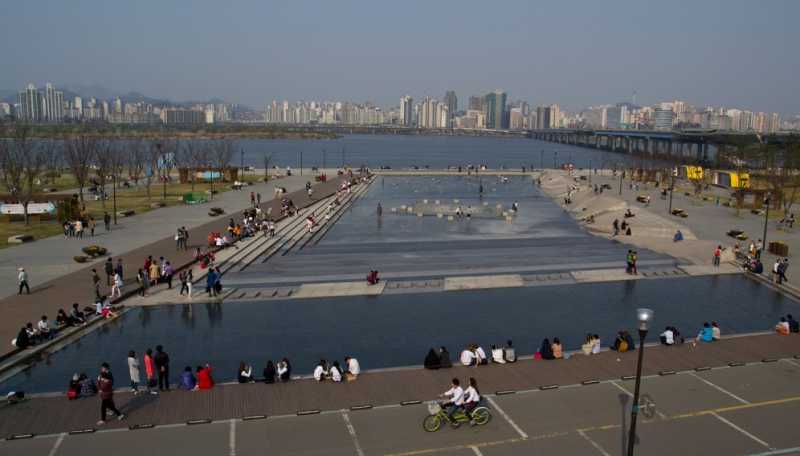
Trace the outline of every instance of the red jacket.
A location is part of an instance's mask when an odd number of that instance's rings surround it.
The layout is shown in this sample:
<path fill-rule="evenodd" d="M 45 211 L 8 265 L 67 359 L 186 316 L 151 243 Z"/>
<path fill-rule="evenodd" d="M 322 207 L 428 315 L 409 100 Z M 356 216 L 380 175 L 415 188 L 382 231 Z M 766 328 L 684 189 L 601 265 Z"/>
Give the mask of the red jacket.
<path fill-rule="evenodd" d="M 198 389 L 203 390 L 207 389 L 211 389 L 214 385 L 214 381 L 211 375 L 211 369 L 210 365 L 203 368 L 196 374 L 197 380 Z"/>

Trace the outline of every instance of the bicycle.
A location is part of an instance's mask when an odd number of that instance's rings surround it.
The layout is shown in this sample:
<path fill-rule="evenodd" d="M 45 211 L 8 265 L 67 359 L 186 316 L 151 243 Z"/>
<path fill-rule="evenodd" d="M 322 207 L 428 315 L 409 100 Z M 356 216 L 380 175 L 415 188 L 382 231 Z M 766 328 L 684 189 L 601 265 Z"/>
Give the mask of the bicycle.
<path fill-rule="evenodd" d="M 449 423 L 453 428 L 457 428 L 463 423 L 472 422 L 476 425 L 482 426 L 486 424 L 491 420 L 492 416 L 490 411 L 487 407 L 480 405 L 473 409 L 472 414 L 467 414 L 463 408 L 459 408 L 453 415 L 452 421 L 447 413 L 443 408 L 440 403 L 434 401 L 428 404 L 429 415 L 423 420 L 423 427 L 426 432 L 435 432 L 439 430 L 444 423 Z"/>

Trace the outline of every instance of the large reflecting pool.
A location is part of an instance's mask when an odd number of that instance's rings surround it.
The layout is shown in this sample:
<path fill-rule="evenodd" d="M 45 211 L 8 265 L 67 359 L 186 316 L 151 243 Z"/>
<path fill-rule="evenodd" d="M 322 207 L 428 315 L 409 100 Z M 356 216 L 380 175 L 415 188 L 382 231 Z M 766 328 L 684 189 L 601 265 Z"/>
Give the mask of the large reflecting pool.
<path fill-rule="evenodd" d="M 218 381 L 233 379 L 240 359 L 253 364 L 259 372 L 267 360 L 289 356 L 297 374 L 309 374 L 320 357 L 340 360 L 349 353 L 358 357 L 364 369 L 421 364 L 428 348 L 445 344 L 455 356 L 464 345 L 474 342 L 487 346 L 513 339 L 521 354 L 531 354 L 545 337 L 559 336 L 569 350 L 578 348 L 586 332 L 600 333 L 604 346 L 619 328 L 633 328 L 634 309 L 645 306 L 655 309 L 655 328 L 674 324 L 685 334 L 694 334 L 703 321 L 717 320 L 725 334 L 768 330 L 782 314 L 800 312 L 797 302 L 741 276 L 721 276 L 473 291 L 385 295 L 375 298 L 363 297 L 163 306 L 133 309 L 117 321 L 103 327 L 2 385 L 2 390 L 17 389 L 34 392 L 63 390 L 74 371 L 95 374 L 101 361 L 110 362 L 120 385 L 127 383 L 126 352 L 133 350 L 140 354 L 147 348 L 163 343 L 172 360 L 173 382 L 183 366 L 209 362 L 215 366 Z"/>

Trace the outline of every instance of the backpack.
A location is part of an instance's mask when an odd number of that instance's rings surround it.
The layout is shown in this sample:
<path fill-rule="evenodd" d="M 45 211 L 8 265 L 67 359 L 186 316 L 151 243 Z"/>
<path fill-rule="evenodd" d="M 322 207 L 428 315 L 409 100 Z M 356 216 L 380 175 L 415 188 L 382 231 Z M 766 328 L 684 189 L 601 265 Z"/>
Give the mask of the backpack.
<path fill-rule="evenodd" d="M 621 341 L 618 347 L 618 352 L 627 352 L 629 348 L 628 342 L 624 340 L 622 341 Z"/>

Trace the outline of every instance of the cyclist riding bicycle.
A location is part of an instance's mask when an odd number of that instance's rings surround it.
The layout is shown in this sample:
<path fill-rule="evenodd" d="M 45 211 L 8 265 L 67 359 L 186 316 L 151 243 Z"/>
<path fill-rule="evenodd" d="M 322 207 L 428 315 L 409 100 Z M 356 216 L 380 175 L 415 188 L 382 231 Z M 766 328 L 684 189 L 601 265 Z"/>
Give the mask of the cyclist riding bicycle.
<path fill-rule="evenodd" d="M 456 378 L 453 378 L 451 382 L 452 385 L 450 389 L 441 395 L 439 396 L 450 399 L 442 404 L 442 406 L 447 408 L 447 413 L 448 419 L 453 420 L 454 415 L 458 410 L 463 408 L 464 404 L 465 395 L 464 391 L 460 385 L 460 381 Z"/>
<path fill-rule="evenodd" d="M 470 417 L 470 425 L 473 426 L 476 424 L 472 416 L 472 411 L 480 404 L 481 398 L 478 388 L 476 378 L 470 377 L 469 381 L 470 385 L 464 392 L 465 397 L 464 404 L 465 413 Z"/>

